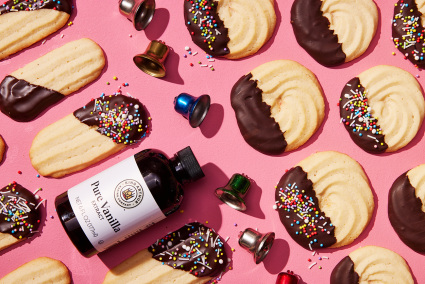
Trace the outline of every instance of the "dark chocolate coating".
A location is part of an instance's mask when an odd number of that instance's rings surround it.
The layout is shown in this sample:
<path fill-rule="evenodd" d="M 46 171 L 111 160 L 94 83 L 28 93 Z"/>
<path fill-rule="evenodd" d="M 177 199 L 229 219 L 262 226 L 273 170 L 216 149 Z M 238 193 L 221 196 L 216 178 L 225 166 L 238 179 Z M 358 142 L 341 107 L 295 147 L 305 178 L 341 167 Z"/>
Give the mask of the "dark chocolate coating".
<path fill-rule="evenodd" d="M 23 239 L 29 236 L 33 231 L 37 231 L 40 223 L 40 206 L 36 210 L 35 208 L 42 199 L 36 200 L 33 193 L 32 193 L 17 183 L 11 183 L 0 190 L 0 233 L 7 233 L 18 239 Z M 22 218 L 16 217 L 16 213 L 21 217 L 28 217 L 26 218 Z M 17 219 L 13 220 L 14 215 Z M 22 213 L 17 213 L 21 210 L 22 210 Z"/>
<path fill-rule="evenodd" d="M 279 125 L 271 115 L 271 107 L 262 101 L 262 90 L 257 87 L 257 81 L 251 80 L 253 74 L 249 73 L 249 74 L 241 77 L 232 88 L 231 95 L 231 104 L 235 112 L 239 128 L 242 135 L 245 140 L 250 146 L 259 151 L 266 154 L 274 155 L 283 153 L 287 145 L 284 135 L 280 129 Z"/>
<path fill-rule="evenodd" d="M 359 275 L 354 270 L 354 264 L 350 257 L 348 256 L 347 256 L 341 260 L 335 267 L 331 273 L 330 284 L 358 284 L 359 282 Z"/>
<path fill-rule="evenodd" d="M 97 126 L 97 131 L 102 134 L 111 138 L 116 143 L 132 144 L 138 142 L 141 138 L 145 136 L 148 126 L 147 114 L 143 105 L 141 102 L 134 98 L 122 95 L 116 95 L 112 96 L 103 96 L 94 100 L 93 99 L 83 107 L 73 112 L 74 116 L 82 122 L 89 126 Z M 123 122 L 121 118 L 123 114 L 127 115 Z M 121 121 L 118 121 L 116 114 L 119 114 Z"/>
<path fill-rule="evenodd" d="M 421 199 L 416 197 L 415 189 L 410 182 L 406 172 L 396 179 L 391 188 L 389 193 L 388 212 L 389 219 L 392 226 L 402 241 L 413 250 L 421 253 L 425 252 L 425 212 L 422 211 L 422 203 Z"/>
<path fill-rule="evenodd" d="M 214 277 L 224 270 L 228 262 L 224 246 L 223 241 L 220 237 L 214 230 L 209 228 L 198 222 L 194 222 L 187 224 L 181 228 L 167 235 L 149 247 L 148 249 L 153 255 L 152 257 L 161 262 L 175 268 L 187 271 L 198 277 L 209 276 Z M 220 251 L 216 252 L 217 248 Z M 195 244 L 201 245 L 199 247 Z"/>
<path fill-rule="evenodd" d="M 336 243 L 336 239 L 334 235 L 335 226 L 331 225 L 331 220 L 319 209 L 319 203 L 314 190 L 313 189 L 313 183 L 307 177 L 307 173 L 299 166 L 298 166 L 291 169 L 283 175 L 278 184 L 276 189 L 275 196 L 276 203 L 280 219 L 283 224 L 290 235 L 298 244 L 307 249 L 315 249 L 328 247 Z M 305 204 L 309 204 L 308 214 L 311 214 L 308 224 L 306 223 L 304 218 L 302 219 L 298 216 L 301 212 L 294 212 L 293 208 L 285 208 L 285 205 L 281 198 L 282 197 L 286 199 L 283 194 L 287 195 L 289 194 L 284 192 L 287 187 L 291 190 L 299 191 L 298 198 L 301 198 Z M 305 231 L 299 227 L 304 225 L 307 225 Z M 312 226 L 308 225 L 311 224 L 315 226 L 316 232 Z M 313 216 L 316 221 L 311 221 Z M 290 189 L 287 185 L 291 184 Z M 307 238 L 306 234 L 311 236 Z M 306 212 L 303 208 L 302 212 Z M 306 217 L 305 213 L 302 217 Z M 299 224 L 295 224 L 298 220 Z"/>
<path fill-rule="evenodd" d="M 208 54 L 215 56 L 223 56 L 229 54 L 230 51 L 227 45 L 230 40 L 228 36 L 228 29 L 224 27 L 224 23 L 220 18 L 217 12 L 218 2 L 211 0 L 203 0 L 203 2 L 207 2 L 208 9 L 205 10 L 193 8 L 197 6 L 191 6 L 198 4 L 197 0 L 184 0 L 184 13 L 185 23 L 194 43 Z M 202 34 L 203 32 L 199 26 L 200 22 L 200 18 L 205 16 L 208 16 L 212 22 L 210 24 L 218 26 L 211 28 L 210 26 L 206 26 L 205 21 L 202 24 L 202 28 L 206 29 L 211 32 L 215 39 L 211 44 L 213 50 L 210 49 L 208 43 L 208 39 Z M 197 12 L 197 24 L 193 20 Z M 192 7 L 196 13 L 188 12 Z M 215 31 L 218 30 L 220 34 Z M 202 15 L 199 14 L 200 11 Z"/>
<path fill-rule="evenodd" d="M 71 0 L 44 0 L 46 1 L 38 0 L 9 0 L 0 5 L 0 15 L 10 12 L 26 11 L 30 11 L 42 9 L 52 9 L 64 12 L 70 15 L 72 13 Z M 11 7 L 15 7 L 16 11 L 10 11 Z M 30 4 L 33 7 L 29 7 Z"/>
<path fill-rule="evenodd" d="M 353 95 L 352 91 L 358 91 L 365 95 L 365 88 L 361 84 L 359 78 L 355 77 L 348 82 L 344 87 L 341 94 L 339 107 L 340 109 L 340 115 L 343 120 L 343 125 L 350 135 L 351 138 L 355 143 L 357 145 L 365 151 L 371 153 L 379 154 L 385 152 L 388 147 L 384 139 L 385 135 L 381 134 L 376 135 L 369 131 L 359 131 L 354 132 L 352 126 L 357 124 L 362 125 L 365 123 L 359 121 L 359 117 L 352 119 L 347 119 L 352 113 L 355 117 L 354 112 L 349 109 L 347 103 L 354 98 L 346 98 L 345 94 Z M 376 140 L 372 138 L 368 136 L 372 136 L 376 138 Z M 358 135 L 362 133 L 362 136 Z M 351 123 L 354 121 L 354 124 Z"/>
<path fill-rule="evenodd" d="M 27 122 L 32 120 L 38 116 L 42 112 L 49 107 L 64 98 L 65 96 L 55 91 L 36 85 L 31 84 L 24 80 L 19 80 L 12 76 L 8 75 L 2 80 L 0 87 L 0 110 L 15 121 L 23 122 Z"/>
<path fill-rule="evenodd" d="M 334 66 L 342 64 L 345 62 L 346 55 L 342 50 L 342 44 L 338 43 L 338 37 L 334 33 L 334 31 L 329 29 L 330 22 L 323 14 L 321 10 L 322 0 L 295 0 L 291 9 L 291 22 L 297 42 L 319 63 L 325 66 Z"/>
<path fill-rule="evenodd" d="M 392 24 L 392 35 L 394 43 L 401 53 L 402 52 L 413 64 L 417 64 L 421 68 L 425 68 L 425 63 L 423 54 L 424 52 L 424 39 L 420 39 L 419 33 L 424 37 L 425 30 L 422 25 L 421 18 L 422 13 L 418 9 L 415 0 L 399 0 L 394 8 L 394 15 L 393 20 L 396 20 Z M 416 18 L 413 22 L 417 24 L 406 25 L 403 20 L 410 21 L 412 17 Z M 405 41 L 412 41 L 415 43 L 413 45 L 404 49 L 404 44 L 405 42 L 407 47 L 410 43 Z M 404 40 L 403 38 L 409 31 L 413 36 L 406 36 Z M 408 6 L 401 9 L 401 4 L 408 4 Z M 415 31 L 405 28 L 410 27 L 415 29 Z M 415 60 L 415 55 L 418 55 L 419 60 Z M 399 14 L 403 16 L 396 18 L 394 17 Z M 409 10 L 413 10 L 412 12 Z M 417 51 L 418 53 L 414 52 Z"/>

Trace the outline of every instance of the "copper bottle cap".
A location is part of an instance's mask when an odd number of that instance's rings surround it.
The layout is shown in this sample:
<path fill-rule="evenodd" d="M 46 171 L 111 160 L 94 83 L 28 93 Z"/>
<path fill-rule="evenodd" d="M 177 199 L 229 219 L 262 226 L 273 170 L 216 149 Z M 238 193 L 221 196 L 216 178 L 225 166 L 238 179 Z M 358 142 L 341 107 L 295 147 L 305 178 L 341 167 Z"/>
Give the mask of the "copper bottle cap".
<path fill-rule="evenodd" d="M 169 47 L 162 41 L 153 40 L 149 45 L 144 53 L 134 56 L 133 60 L 137 67 L 144 72 L 149 75 L 158 78 L 166 76 L 166 71 L 164 63 L 169 53 Z"/>

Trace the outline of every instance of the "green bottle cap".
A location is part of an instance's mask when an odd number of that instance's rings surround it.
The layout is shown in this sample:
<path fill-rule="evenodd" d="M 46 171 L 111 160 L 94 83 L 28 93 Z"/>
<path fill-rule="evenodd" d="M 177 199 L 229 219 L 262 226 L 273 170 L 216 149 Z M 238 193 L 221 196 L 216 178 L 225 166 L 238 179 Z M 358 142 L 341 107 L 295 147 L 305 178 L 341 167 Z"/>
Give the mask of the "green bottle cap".
<path fill-rule="evenodd" d="M 245 201 L 243 199 L 247 192 L 251 184 L 248 178 L 240 174 L 234 174 L 225 187 L 215 189 L 215 195 L 222 201 L 234 209 L 241 211 L 245 211 L 246 209 Z"/>

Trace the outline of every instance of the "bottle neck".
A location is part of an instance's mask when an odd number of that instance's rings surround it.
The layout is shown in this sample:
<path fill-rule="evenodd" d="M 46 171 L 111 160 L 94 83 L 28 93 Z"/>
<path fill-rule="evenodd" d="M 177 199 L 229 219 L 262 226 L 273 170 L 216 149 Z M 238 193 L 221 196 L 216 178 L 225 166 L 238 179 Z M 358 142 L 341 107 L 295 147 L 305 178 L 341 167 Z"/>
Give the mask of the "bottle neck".
<path fill-rule="evenodd" d="M 182 184 L 186 184 L 192 182 L 192 181 L 188 173 L 183 167 L 181 162 L 178 156 L 176 154 L 175 156 L 169 159 L 170 163 L 170 166 L 173 173 L 178 182 Z"/>

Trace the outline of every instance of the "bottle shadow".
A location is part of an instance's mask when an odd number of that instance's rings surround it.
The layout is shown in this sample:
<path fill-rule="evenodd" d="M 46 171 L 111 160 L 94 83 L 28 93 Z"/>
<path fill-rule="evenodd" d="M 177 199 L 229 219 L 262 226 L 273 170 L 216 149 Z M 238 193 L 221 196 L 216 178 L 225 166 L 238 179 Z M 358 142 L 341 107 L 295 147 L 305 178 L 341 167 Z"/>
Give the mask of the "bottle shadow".
<path fill-rule="evenodd" d="M 152 41 L 153 40 L 159 39 L 165 31 L 169 23 L 170 19 L 170 12 L 165 8 L 157 8 L 155 11 L 155 15 L 152 20 L 148 27 L 145 30 L 145 34 L 148 39 Z"/>

